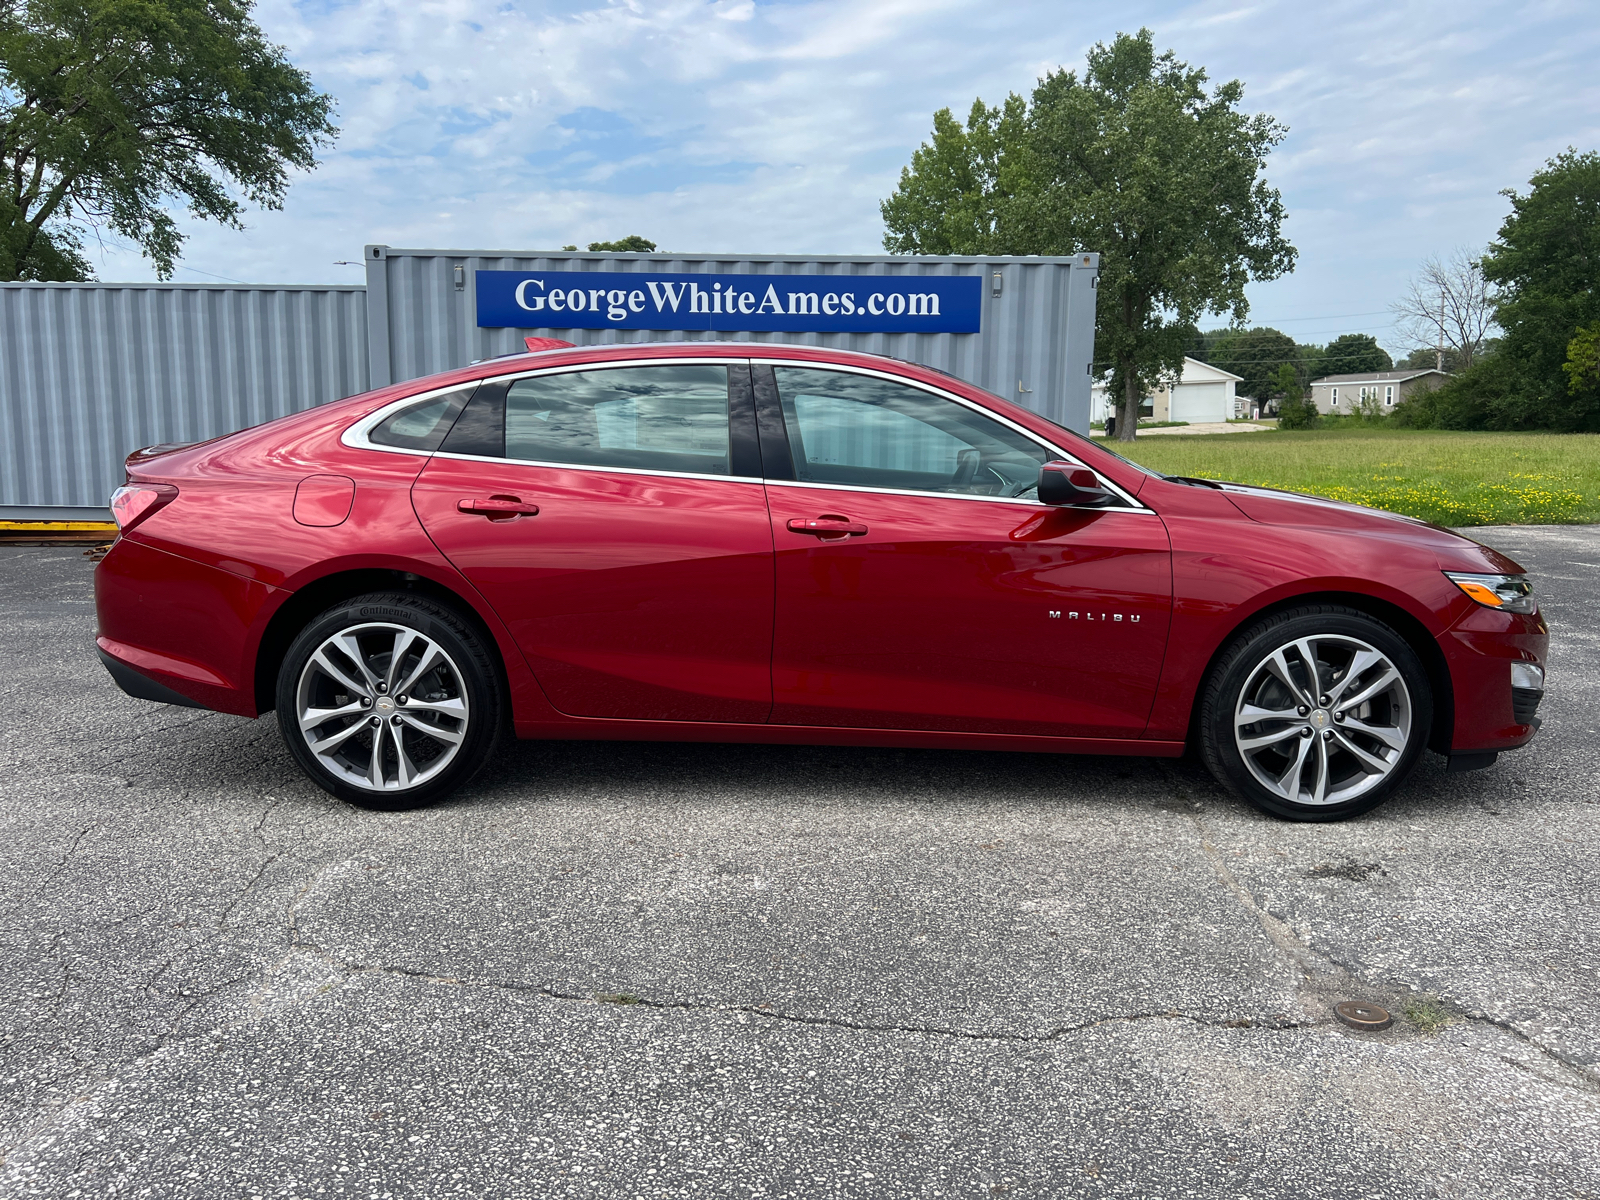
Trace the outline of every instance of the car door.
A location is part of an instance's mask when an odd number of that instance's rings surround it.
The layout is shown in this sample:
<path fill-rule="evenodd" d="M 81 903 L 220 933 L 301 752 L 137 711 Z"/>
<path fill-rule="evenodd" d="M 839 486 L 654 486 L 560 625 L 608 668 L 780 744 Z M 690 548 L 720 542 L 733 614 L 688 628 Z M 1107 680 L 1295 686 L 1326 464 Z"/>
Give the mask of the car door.
<path fill-rule="evenodd" d="M 429 535 L 503 618 L 553 705 L 564 714 L 589 717 L 690 721 L 762 722 L 770 712 L 770 659 L 773 612 L 772 542 L 755 438 L 747 362 L 678 360 L 646 364 L 594 365 L 548 371 L 481 386 L 413 487 L 414 506 Z"/>
<path fill-rule="evenodd" d="M 1106 509 L 1055 508 L 1036 501 L 1039 466 L 1060 455 L 1029 434 L 964 401 L 871 371 L 776 364 L 755 368 L 776 558 L 777 595 L 773 666 L 774 723 L 1092 737 L 1137 737 L 1147 724 L 1168 632 L 1171 602 L 1170 547 L 1162 521 L 1124 496 Z"/>

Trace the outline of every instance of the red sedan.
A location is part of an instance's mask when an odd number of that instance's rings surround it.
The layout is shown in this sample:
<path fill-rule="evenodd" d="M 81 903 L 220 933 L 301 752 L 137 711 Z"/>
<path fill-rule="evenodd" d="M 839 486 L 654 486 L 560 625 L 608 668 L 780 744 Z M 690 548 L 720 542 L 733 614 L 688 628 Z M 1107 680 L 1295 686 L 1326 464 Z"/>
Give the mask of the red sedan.
<path fill-rule="evenodd" d="M 205 443 L 135 452 L 113 503 L 121 534 L 96 571 L 100 655 L 130 695 L 251 716 L 275 709 L 288 747 L 318 785 L 358 804 L 416 804 L 450 793 L 482 767 L 501 736 L 806 743 L 1169 756 L 1194 748 L 1226 787 L 1271 814 L 1329 820 L 1367 811 L 1399 786 L 1427 747 L 1467 770 L 1527 742 L 1537 729 L 1548 635 L 1522 568 L 1494 550 L 1424 522 L 1304 496 L 1157 474 L 957 378 L 893 359 L 815 348 L 753 344 L 655 343 L 532 352 L 378 390 Z"/>

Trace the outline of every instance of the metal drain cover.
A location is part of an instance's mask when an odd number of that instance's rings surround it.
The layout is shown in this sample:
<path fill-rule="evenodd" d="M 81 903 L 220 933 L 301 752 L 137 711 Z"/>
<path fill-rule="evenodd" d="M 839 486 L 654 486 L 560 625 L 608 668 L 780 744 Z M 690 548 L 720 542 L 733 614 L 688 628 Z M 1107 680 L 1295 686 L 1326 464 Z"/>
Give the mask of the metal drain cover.
<path fill-rule="evenodd" d="M 1355 1001 L 1346 1001 L 1336 1005 L 1335 1012 L 1338 1019 L 1347 1026 L 1362 1031 L 1377 1031 L 1387 1028 L 1392 1024 L 1393 1018 L 1387 1010 L 1374 1004 Z"/>

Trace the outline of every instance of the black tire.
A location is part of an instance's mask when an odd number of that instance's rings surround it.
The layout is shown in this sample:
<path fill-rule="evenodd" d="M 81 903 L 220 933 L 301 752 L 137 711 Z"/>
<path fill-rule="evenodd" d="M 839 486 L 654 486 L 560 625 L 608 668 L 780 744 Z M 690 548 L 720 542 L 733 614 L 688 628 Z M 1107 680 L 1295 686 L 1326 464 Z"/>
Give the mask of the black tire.
<path fill-rule="evenodd" d="M 1288 610 L 1256 623 L 1238 635 L 1216 662 L 1201 693 L 1198 729 L 1201 754 L 1212 775 L 1230 792 L 1271 815 L 1295 821 L 1337 821 L 1372 810 L 1403 784 L 1429 741 L 1434 707 L 1427 673 L 1413 648 L 1392 627 L 1359 610 L 1337 605 L 1314 605 Z M 1391 670 L 1398 679 L 1362 703 L 1350 704 L 1389 679 Z M 1319 678 L 1313 695 L 1305 647 L 1309 648 Z M 1277 714 L 1249 722 L 1253 713 Z M 1281 681 L 1287 666 L 1289 683 Z"/>
<path fill-rule="evenodd" d="M 397 809 L 416 807 L 442 799 L 468 782 L 489 760 L 500 736 L 505 709 L 494 661 L 481 636 L 455 611 L 430 599 L 401 591 L 362 595 L 333 606 L 308 624 L 290 645 L 277 675 L 276 706 L 281 732 L 292 755 L 314 782 L 342 800 L 368 808 Z M 302 711 L 319 722 L 302 730 Z M 313 738 L 324 750 L 312 750 Z M 373 746 L 381 752 L 374 763 Z"/>

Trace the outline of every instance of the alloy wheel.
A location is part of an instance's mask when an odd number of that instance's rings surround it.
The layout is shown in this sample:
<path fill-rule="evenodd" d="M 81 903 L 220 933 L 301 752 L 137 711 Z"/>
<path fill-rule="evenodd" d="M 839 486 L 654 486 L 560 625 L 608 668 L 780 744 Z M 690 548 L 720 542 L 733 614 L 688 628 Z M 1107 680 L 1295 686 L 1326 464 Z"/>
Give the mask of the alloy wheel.
<path fill-rule="evenodd" d="M 465 739 L 471 714 L 462 675 L 455 661 L 438 643 L 409 626 L 388 622 L 369 622 L 348 627 L 325 639 L 306 661 L 296 688 L 296 718 L 302 737 L 321 765 L 350 786 L 373 792 L 407 791 L 428 782 L 451 764 Z"/>
<path fill-rule="evenodd" d="M 1412 732 L 1413 704 L 1402 674 L 1390 658 L 1367 642 L 1345 634 L 1302 637 L 1277 647 L 1254 667 L 1241 690 L 1233 721 L 1235 745 L 1254 779 L 1276 796 L 1297 805 L 1329 806 L 1344 804 L 1361 796 L 1387 780 L 1403 760 Z"/>

